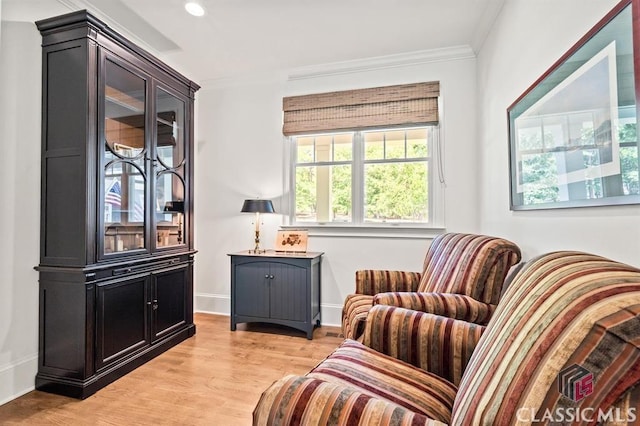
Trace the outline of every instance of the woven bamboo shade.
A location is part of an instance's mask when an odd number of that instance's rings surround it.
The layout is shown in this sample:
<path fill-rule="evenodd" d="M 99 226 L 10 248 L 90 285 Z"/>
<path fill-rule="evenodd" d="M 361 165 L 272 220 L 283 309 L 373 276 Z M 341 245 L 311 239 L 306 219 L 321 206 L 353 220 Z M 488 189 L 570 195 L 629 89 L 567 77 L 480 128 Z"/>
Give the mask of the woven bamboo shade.
<path fill-rule="evenodd" d="M 370 128 L 374 128 L 433 123 L 438 123 L 438 109 L 439 81 L 419 83 L 306 95 L 283 98 L 284 124 L 282 129 L 285 136 L 316 132 Z"/>

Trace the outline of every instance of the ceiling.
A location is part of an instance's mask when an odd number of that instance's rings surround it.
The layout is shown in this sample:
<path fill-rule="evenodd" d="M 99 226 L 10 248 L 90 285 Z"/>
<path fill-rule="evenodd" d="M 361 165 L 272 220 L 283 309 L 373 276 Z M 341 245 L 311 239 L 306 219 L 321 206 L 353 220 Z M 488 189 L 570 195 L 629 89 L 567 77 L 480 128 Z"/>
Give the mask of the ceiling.
<path fill-rule="evenodd" d="M 187 14 L 182 0 L 0 0 L 0 15 L 3 21 L 31 22 L 75 10 L 86 9 L 123 34 L 199 83 L 210 80 L 238 77 L 280 70 L 286 70 L 316 65 L 468 45 L 477 52 L 506 0 L 212 0 L 200 0 L 206 11 L 205 17 L 198 18 Z"/>

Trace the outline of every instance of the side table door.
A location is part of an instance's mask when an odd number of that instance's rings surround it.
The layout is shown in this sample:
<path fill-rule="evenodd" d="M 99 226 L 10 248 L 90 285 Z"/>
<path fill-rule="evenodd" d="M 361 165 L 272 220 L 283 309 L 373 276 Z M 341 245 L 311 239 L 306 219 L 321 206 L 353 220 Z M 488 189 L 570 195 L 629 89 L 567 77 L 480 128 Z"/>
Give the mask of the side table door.
<path fill-rule="evenodd" d="M 235 268 L 235 295 L 234 302 L 236 315 L 265 318 L 269 318 L 270 314 L 269 303 L 270 271 L 270 263 L 258 261 L 258 262 L 238 263 Z"/>
<path fill-rule="evenodd" d="M 299 321 L 303 322 L 307 320 L 309 307 L 308 298 L 308 286 L 307 282 L 308 268 L 289 264 L 275 262 L 271 264 L 270 275 L 271 281 L 270 304 L 271 308 L 270 317 L 276 319 L 295 321 Z"/>

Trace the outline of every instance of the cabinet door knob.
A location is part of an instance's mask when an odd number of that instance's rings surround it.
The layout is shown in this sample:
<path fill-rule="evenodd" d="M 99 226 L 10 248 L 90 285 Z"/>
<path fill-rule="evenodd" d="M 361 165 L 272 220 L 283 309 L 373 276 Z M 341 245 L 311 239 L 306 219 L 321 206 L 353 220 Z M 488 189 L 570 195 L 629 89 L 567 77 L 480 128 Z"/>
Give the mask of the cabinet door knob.
<path fill-rule="evenodd" d="M 274 276 L 272 275 L 269 276 L 270 279 L 274 279 Z"/>
<path fill-rule="evenodd" d="M 265 274 L 265 278 L 268 279 L 269 279 L 269 275 L 267 274 Z"/>

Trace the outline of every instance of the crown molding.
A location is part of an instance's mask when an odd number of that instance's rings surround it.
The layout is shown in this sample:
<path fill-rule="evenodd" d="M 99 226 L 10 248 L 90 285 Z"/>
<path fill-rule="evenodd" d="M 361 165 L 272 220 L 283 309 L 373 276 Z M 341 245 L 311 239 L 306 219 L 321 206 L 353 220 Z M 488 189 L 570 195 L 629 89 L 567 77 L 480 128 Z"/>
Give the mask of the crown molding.
<path fill-rule="evenodd" d="M 381 69 L 411 66 L 436 62 L 472 59 L 477 57 L 471 46 L 465 45 L 444 48 L 418 51 L 346 61 L 321 64 L 284 70 L 275 70 L 216 78 L 206 79 L 200 82 L 202 89 L 212 89 L 263 84 L 270 84 L 352 73 L 357 73 Z"/>
<path fill-rule="evenodd" d="M 130 30 L 119 24 L 117 19 L 115 19 L 109 14 L 94 5 L 87 0 L 57 0 L 57 2 L 73 11 L 86 9 L 87 10 L 101 20 L 106 22 L 108 26 L 134 43 L 155 56 L 161 56 L 162 52 L 157 49 L 134 33 Z"/>
<path fill-rule="evenodd" d="M 291 69 L 287 72 L 289 81 L 315 78 L 336 75 L 391 68 L 410 66 L 436 62 L 470 59 L 475 59 L 476 55 L 473 49 L 467 45 L 449 47 L 382 56 L 353 60 L 330 63 Z"/>
<path fill-rule="evenodd" d="M 286 82 L 287 74 L 286 72 L 275 70 L 268 70 L 266 71 L 240 74 L 232 76 L 225 76 L 217 78 L 211 78 L 200 81 L 201 89 L 215 89 L 235 87 L 245 86 L 282 84 Z"/>

